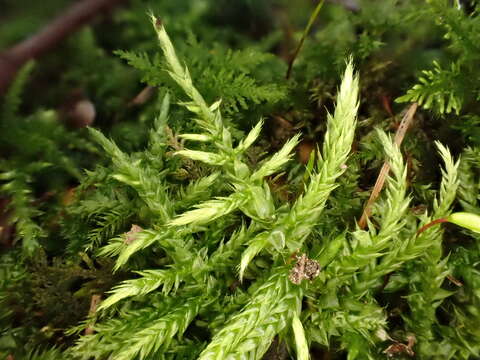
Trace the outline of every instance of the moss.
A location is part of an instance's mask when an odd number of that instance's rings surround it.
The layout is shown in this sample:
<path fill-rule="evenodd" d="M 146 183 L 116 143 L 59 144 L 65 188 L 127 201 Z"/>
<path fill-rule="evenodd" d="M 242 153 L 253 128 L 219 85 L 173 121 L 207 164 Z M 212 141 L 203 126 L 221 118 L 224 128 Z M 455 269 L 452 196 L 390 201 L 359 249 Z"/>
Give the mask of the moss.
<path fill-rule="evenodd" d="M 306 1 L 265 0 L 152 2 L 137 0 L 80 31 L 52 53 L 23 68 L 2 103 L 0 123 L 0 238 L 2 249 L 0 261 L 0 356 L 31 359 L 56 358 L 185 359 L 297 357 L 322 356 L 353 359 L 399 357 L 468 359 L 480 356 L 479 320 L 478 234 L 452 226 L 424 226 L 453 212 L 480 213 L 478 77 L 479 6 L 473 1 L 341 1 L 325 3 L 287 79 L 287 63 L 316 4 Z M 4 46 L 31 33 L 34 23 L 26 24 L 40 9 L 11 1 L 5 9 Z M 356 225 L 383 162 L 391 167 L 384 190 L 375 202 L 366 229 Z M 400 149 L 390 137 L 397 129 L 405 101 L 421 105 Z M 304 271 L 300 258 L 315 264 L 315 274 L 291 281 L 291 273 Z M 46 21 L 61 1 L 46 1 L 37 20 Z M 99 307 L 91 309 L 92 296 L 103 297 Z M 77 110 L 87 103 L 89 111 L 81 120 Z"/>

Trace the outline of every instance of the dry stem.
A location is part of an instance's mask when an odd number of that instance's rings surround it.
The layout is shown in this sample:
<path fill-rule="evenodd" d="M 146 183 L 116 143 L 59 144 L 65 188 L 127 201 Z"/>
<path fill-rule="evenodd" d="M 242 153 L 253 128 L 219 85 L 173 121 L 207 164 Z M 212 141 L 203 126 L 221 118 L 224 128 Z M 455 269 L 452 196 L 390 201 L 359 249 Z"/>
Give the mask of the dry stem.
<path fill-rule="evenodd" d="M 383 187 L 386 177 L 390 169 L 390 166 L 386 160 L 381 169 L 372 192 L 363 212 L 358 224 L 361 229 L 365 228 L 367 221 L 371 213 L 371 208 L 378 196 Z M 397 146 L 400 146 L 409 127 L 413 119 L 415 113 L 419 104 L 413 103 L 403 117 L 395 135 L 394 142 Z"/>
<path fill-rule="evenodd" d="M 94 16 L 101 12 L 107 11 L 125 0 L 84 0 L 75 3 L 37 33 L 18 44 L 0 54 L 0 94 L 4 93 L 14 78 L 17 72 L 24 64 L 30 60 L 38 57 L 50 50 L 67 37 L 85 24 L 92 20 Z"/>

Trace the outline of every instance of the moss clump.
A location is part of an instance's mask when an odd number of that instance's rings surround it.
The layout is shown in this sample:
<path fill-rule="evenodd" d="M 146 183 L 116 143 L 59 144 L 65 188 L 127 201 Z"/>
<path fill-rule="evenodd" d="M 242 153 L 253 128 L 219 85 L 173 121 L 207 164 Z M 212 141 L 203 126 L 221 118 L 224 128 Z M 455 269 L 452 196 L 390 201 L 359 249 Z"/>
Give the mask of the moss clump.
<path fill-rule="evenodd" d="M 0 260 L 0 356 L 18 359 L 220 359 L 323 358 L 372 359 L 390 357 L 472 359 L 480 355 L 478 250 L 477 233 L 451 225 L 427 226 L 461 211 L 480 215 L 480 188 L 478 83 L 478 4 L 467 1 L 373 1 L 325 3 L 295 62 L 290 77 L 286 77 L 289 58 L 314 7 L 309 1 L 236 1 L 223 11 L 219 1 L 179 1 L 160 4 L 136 1 L 112 14 L 108 20 L 87 28 L 72 37 L 57 51 L 22 69 L 3 102 L 0 123 L 0 238 L 2 249 Z M 383 162 L 391 169 L 365 228 L 357 223 Z M 401 147 L 393 139 L 405 101 L 421 106 Z M 87 123 L 72 120 L 83 110 L 89 110 Z M 17 24 L 17 38 L 31 30 Z M 19 5 L 8 4 L 7 13 L 14 15 Z M 49 76 L 57 80 L 54 86 L 46 86 Z"/>

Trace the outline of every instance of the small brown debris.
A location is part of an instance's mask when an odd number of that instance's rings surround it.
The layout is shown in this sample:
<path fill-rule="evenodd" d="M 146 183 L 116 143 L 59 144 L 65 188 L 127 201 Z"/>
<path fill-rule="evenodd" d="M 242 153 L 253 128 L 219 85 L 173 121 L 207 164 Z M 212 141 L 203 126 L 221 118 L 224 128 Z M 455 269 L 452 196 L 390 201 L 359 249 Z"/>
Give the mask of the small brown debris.
<path fill-rule="evenodd" d="M 380 100 L 382 104 L 383 107 L 386 111 L 390 117 L 394 117 L 394 114 L 391 107 L 391 100 L 390 96 L 383 94 L 380 95 Z"/>
<path fill-rule="evenodd" d="M 144 230 L 143 229 L 143 228 L 135 224 L 132 224 L 131 229 L 127 232 L 125 234 L 125 242 L 126 244 L 130 244 L 137 238 L 136 234 Z"/>
<path fill-rule="evenodd" d="M 426 212 L 427 210 L 427 206 L 423 204 L 421 204 L 411 208 L 410 210 L 413 214 L 418 215 L 420 215 Z"/>
<path fill-rule="evenodd" d="M 289 274 L 289 278 L 291 282 L 297 285 L 301 283 L 303 279 L 312 280 L 317 277 L 320 272 L 320 266 L 318 262 L 307 257 L 305 253 L 301 255 L 296 255 L 297 262 L 291 270 Z"/>
<path fill-rule="evenodd" d="M 451 275 L 446 275 L 447 279 L 455 285 L 462 288 L 463 284 L 462 282 Z"/>
<path fill-rule="evenodd" d="M 75 194 L 76 189 L 75 187 L 71 187 L 67 189 L 66 189 L 61 196 L 61 202 L 63 206 L 67 206 L 73 203 L 75 199 L 76 193 Z"/>
<path fill-rule="evenodd" d="M 148 101 L 154 94 L 156 89 L 152 86 L 147 86 L 141 90 L 130 102 L 127 106 L 135 106 L 142 105 Z"/>
<path fill-rule="evenodd" d="M 396 342 L 383 351 L 389 358 L 402 355 L 407 355 L 411 357 L 415 355 L 414 351 L 412 349 L 416 342 L 416 339 L 414 335 L 408 335 L 407 338 L 408 343 L 407 344 L 399 343 L 401 342 Z"/>
<path fill-rule="evenodd" d="M 298 145 L 297 150 L 298 158 L 301 163 L 306 164 L 307 164 L 310 158 L 312 151 L 314 151 L 315 145 L 313 141 L 308 140 L 304 140 Z"/>

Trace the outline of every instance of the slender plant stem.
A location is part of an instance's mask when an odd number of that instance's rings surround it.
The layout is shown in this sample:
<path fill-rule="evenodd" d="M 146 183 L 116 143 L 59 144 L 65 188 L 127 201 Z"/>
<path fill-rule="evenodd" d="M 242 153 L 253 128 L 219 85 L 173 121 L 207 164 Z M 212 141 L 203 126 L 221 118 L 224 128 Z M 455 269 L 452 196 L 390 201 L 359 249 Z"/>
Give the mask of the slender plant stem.
<path fill-rule="evenodd" d="M 304 30 L 302 37 L 295 51 L 290 60 L 288 65 L 288 69 L 286 75 L 286 79 L 290 78 L 294 62 L 298 55 L 313 24 L 318 16 L 319 13 L 324 3 L 324 0 L 321 0 L 316 7 L 314 11 L 311 15 L 309 19 L 308 23 L 305 29 Z"/>
<path fill-rule="evenodd" d="M 358 224 L 361 229 L 365 228 L 367 221 L 371 213 L 371 208 L 373 204 L 379 195 L 382 189 L 387 176 L 390 169 L 388 162 L 384 162 L 376 181 L 375 185 L 363 212 Z M 403 117 L 395 135 L 394 142 L 397 146 L 400 146 L 409 127 L 413 119 L 415 113 L 419 104 L 413 103 Z"/>
<path fill-rule="evenodd" d="M 422 227 L 417 231 L 417 235 L 418 235 L 426 230 L 431 227 L 438 224 L 447 222 L 449 221 L 445 218 L 439 218 L 441 219 L 437 219 L 427 224 Z"/>
<path fill-rule="evenodd" d="M 91 298 L 91 300 L 89 312 L 89 316 L 93 316 L 96 313 L 97 309 L 98 306 L 102 299 L 101 300 L 101 295 L 95 294 L 93 294 Z M 85 330 L 85 335 L 93 334 L 94 333 L 93 324 L 90 324 Z"/>

